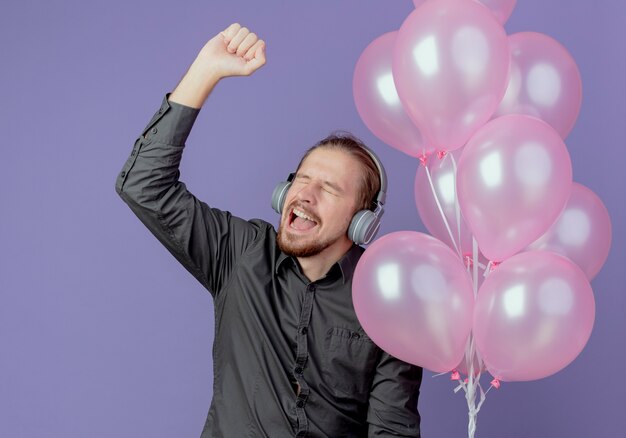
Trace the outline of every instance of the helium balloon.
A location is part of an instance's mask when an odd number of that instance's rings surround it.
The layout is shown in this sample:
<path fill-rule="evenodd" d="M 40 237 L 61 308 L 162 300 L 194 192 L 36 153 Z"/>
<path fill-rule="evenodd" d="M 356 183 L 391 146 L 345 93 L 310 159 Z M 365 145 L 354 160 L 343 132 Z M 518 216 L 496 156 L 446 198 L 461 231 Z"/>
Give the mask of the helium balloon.
<path fill-rule="evenodd" d="M 478 349 L 490 373 L 501 381 L 524 381 L 540 379 L 556 373 L 574 360 L 586 345 L 593 327 L 595 316 L 595 303 L 591 287 L 583 271 L 566 257 L 546 251 L 531 251 L 518 254 L 502 262 L 487 278 L 480 289 L 476 300 L 473 331 Z"/>
<path fill-rule="evenodd" d="M 463 358 L 467 339 L 470 334 L 474 299 L 471 281 L 461 261 L 451 249 L 434 237 L 418 232 L 403 231 L 389 234 L 380 238 L 367 248 L 358 263 L 354 275 L 352 292 L 355 311 L 363 328 L 375 343 L 390 354 L 404 361 L 438 372 L 451 371 Z"/>
<path fill-rule="evenodd" d="M 565 208 L 557 220 L 544 235 L 528 246 L 527 250 L 548 250 L 566 256 L 583 269 L 590 282 L 595 277 L 607 259 L 611 245 L 612 229 L 611 222 L 608 211 L 600 199 L 593 191 L 583 185 L 573 182 L 571 194 Z"/>
<path fill-rule="evenodd" d="M 391 67 L 392 60 L 391 55 L 398 31 L 384 34 L 373 41 L 362 53 L 356 65 L 353 80 L 353 93 L 355 102 L 359 115 L 370 131 L 384 142 L 405 153 L 416 158 L 430 153 L 433 149 L 426 144 L 419 130 L 407 115 L 398 96 L 393 79 Z"/>
<path fill-rule="evenodd" d="M 399 30 L 393 53 L 392 71 L 398 94 L 407 113 L 420 130 L 428 143 L 440 150 L 454 150 L 463 146 L 474 132 L 489 120 L 503 98 L 506 89 L 510 61 L 509 46 L 505 31 L 489 10 L 477 2 L 465 0 L 429 0 L 412 12 L 403 23 Z"/>
<path fill-rule="evenodd" d="M 510 114 L 528 114 L 544 120 L 556 130 L 562 138 L 566 138 L 574 125 L 580 110 L 582 98 L 582 84 L 580 74 L 576 64 L 569 52 L 557 41 L 546 35 L 534 32 L 522 32 L 508 36 L 512 60 L 510 77 L 506 93 L 494 116 Z"/>
<path fill-rule="evenodd" d="M 463 216 L 475 237 L 482 253 L 491 261 L 502 261 L 523 249 L 547 231 L 564 209 L 571 192 L 572 180 L 572 168 L 569 154 L 565 145 L 556 131 L 543 121 L 525 115 L 511 115 L 498 118 L 488 123 L 471 138 L 460 157 L 457 172 L 457 192 Z"/>

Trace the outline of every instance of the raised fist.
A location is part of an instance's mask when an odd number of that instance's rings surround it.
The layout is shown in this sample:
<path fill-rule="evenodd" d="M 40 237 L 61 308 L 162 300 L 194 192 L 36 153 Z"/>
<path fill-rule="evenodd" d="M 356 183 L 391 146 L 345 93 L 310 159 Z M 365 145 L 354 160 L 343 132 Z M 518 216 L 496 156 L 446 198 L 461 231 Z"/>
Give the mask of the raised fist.
<path fill-rule="evenodd" d="M 265 64 L 265 43 L 258 36 L 239 24 L 234 23 L 207 42 L 200 52 L 196 61 L 204 65 L 210 73 L 219 78 L 231 76 L 248 76 Z"/>

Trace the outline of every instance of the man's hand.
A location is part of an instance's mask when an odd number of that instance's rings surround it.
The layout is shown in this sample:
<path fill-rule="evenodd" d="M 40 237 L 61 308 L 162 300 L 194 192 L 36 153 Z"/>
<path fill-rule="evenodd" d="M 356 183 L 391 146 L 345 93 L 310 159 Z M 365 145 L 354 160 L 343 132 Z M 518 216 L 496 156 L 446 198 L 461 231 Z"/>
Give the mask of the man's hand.
<path fill-rule="evenodd" d="M 207 42 L 202 49 L 184 77 L 170 96 L 171 101 L 196 108 L 201 107 L 211 91 L 220 79 L 231 76 L 248 76 L 265 64 L 265 43 L 246 28 L 237 23 L 234 23 Z"/>
<path fill-rule="evenodd" d="M 207 69 L 220 78 L 231 76 L 246 76 L 251 74 L 265 64 L 265 45 L 264 41 L 259 39 L 256 34 L 251 32 L 246 28 L 235 22 L 222 32 L 207 42 L 200 52 L 197 61 L 198 63 L 205 64 Z"/>

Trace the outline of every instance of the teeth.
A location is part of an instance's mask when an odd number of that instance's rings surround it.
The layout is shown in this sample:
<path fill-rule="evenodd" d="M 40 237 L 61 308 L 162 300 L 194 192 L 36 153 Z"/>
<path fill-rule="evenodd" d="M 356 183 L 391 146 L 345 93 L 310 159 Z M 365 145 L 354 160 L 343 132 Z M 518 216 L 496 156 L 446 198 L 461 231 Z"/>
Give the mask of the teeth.
<path fill-rule="evenodd" d="M 294 209 L 293 212 L 295 215 L 308 220 L 314 222 L 314 220 L 303 212 L 297 209 Z"/>

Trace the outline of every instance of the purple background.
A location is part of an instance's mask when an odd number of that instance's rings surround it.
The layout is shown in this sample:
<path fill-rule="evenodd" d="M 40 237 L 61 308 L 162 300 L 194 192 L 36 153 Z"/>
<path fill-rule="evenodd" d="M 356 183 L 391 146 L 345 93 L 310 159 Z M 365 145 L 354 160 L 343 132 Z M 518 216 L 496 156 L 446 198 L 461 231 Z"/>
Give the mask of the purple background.
<path fill-rule="evenodd" d="M 352 71 L 361 51 L 377 36 L 398 28 L 413 6 L 410 0 L 222 1 L 25 1 L 4 4 L 0 24 L 2 103 L 2 165 L 0 241 L 0 437 L 199 437 L 211 399 L 212 370 L 213 304 L 209 295 L 142 226 L 114 191 L 114 182 L 138 135 L 159 105 L 165 92 L 172 91 L 205 41 L 236 20 L 249 27 L 267 41 L 267 65 L 250 78 L 230 78 L 219 84 L 199 116 L 182 163 L 182 178 L 197 196 L 215 206 L 247 218 L 258 217 L 277 222 L 269 206 L 271 191 L 294 167 L 304 149 L 336 128 L 350 129 L 377 150 L 389 172 L 390 192 L 382 231 L 423 230 L 413 202 L 413 181 L 418 162 L 383 144 L 368 131 L 357 115 L 351 94 Z M 597 302 L 596 324 L 589 343 L 579 357 L 563 371 L 540 381 L 504 384 L 499 391 L 491 391 L 479 416 L 478 437 L 624 437 L 625 418 L 626 306 L 623 265 L 626 260 L 624 146 L 625 58 L 624 54 L 626 7 L 622 1 L 520 0 L 506 27 L 509 33 L 526 30 L 546 33 L 563 43 L 573 55 L 583 75 L 584 99 L 579 119 L 567 142 L 573 162 L 575 180 L 591 188 L 603 199 L 612 216 L 614 235 L 610 258 L 592 284 Z M 446 376 L 434 378 L 426 372 L 420 403 L 424 437 L 466 437 L 466 405 Z"/>

